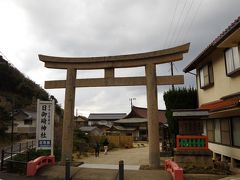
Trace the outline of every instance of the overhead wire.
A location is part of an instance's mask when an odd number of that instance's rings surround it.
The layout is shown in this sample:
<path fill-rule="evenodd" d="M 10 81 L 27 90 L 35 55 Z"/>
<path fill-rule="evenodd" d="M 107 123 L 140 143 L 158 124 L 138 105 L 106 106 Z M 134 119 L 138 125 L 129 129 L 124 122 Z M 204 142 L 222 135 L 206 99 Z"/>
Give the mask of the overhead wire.
<path fill-rule="evenodd" d="M 188 28 L 186 30 L 184 35 L 183 33 L 182 40 L 182 41 L 186 41 L 186 37 L 188 33 L 189 35 L 190 30 L 192 29 L 193 23 L 194 23 L 197 16 L 199 12 L 200 8 L 202 5 L 204 1 L 205 0 L 201 0 L 199 4 L 198 4 L 196 9 L 195 12 L 192 17 L 193 17 L 190 22 Z"/>
<path fill-rule="evenodd" d="M 173 41 L 175 36 L 175 35 L 177 31 L 179 24 L 180 23 L 183 16 L 184 11 L 186 7 L 187 1 L 188 0 L 185 0 L 185 2 L 182 9 L 183 10 L 179 9 L 180 15 L 176 17 L 178 17 L 177 21 L 175 25 L 175 27 L 172 27 L 175 21 L 174 20 L 176 16 L 178 11 L 177 12 L 178 3 L 181 1 L 177 1 L 177 2 L 174 13 L 171 23 L 171 25 L 169 26 L 172 30 L 173 29 L 172 33 L 171 35 L 171 31 L 169 31 L 167 39 L 168 40 L 168 36 L 169 37 L 170 37 L 169 41 L 168 41 L 167 42 L 168 46 L 170 46 L 173 38 Z M 173 62 L 170 63 L 171 69 L 170 67 L 171 73 L 172 75 L 174 72 L 174 68 L 173 70 L 172 65 L 173 67 L 175 66 L 175 69 L 178 71 L 177 69 Z M 173 86 L 172 87 L 173 89 Z"/>
<path fill-rule="evenodd" d="M 175 38 L 173 42 L 175 45 L 178 41 L 178 40 L 180 40 L 180 36 L 183 31 L 183 30 L 185 26 L 184 26 L 187 19 L 188 16 L 189 18 L 191 10 L 194 2 L 194 0 L 189 0 L 191 1 L 189 7 L 188 5 L 188 9 L 187 9 L 185 14 L 183 14 L 183 20 L 179 27 L 179 31 L 177 33 Z M 180 41 L 178 42 L 182 42 Z"/>
<path fill-rule="evenodd" d="M 173 62 L 173 66 L 177 72 L 179 72 L 175 64 Z"/>
<path fill-rule="evenodd" d="M 176 16 L 177 8 L 180 1 L 178 0 L 177 1 L 177 2 L 174 9 L 174 13 L 171 20 L 170 24 L 168 28 L 168 31 L 166 32 L 168 32 L 164 42 L 163 45 L 165 47 L 167 45 L 169 37 L 171 33 L 172 25 Z"/>
<path fill-rule="evenodd" d="M 185 2 L 183 6 L 183 8 L 182 8 L 177 20 L 175 27 L 173 27 L 173 33 L 171 37 L 170 35 L 169 45 L 173 45 L 173 38 L 174 38 L 176 33 L 178 29 L 179 23 L 180 22 L 183 15 L 183 13 L 185 9 L 187 2 L 187 0 L 185 0 Z"/>

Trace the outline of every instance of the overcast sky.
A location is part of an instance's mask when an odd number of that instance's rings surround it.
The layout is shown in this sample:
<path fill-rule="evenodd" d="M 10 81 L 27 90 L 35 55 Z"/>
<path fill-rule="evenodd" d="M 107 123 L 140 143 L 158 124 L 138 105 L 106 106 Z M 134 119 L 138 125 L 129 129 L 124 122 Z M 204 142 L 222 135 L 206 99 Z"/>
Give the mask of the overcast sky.
<path fill-rule="evenodd" d="M 183 74 L 182 69 L 191 61 L 229 25 L 240 15 L 239 10 L 240 4 L 239 0 L 154 0 L 73 0 L 69 1 L 65 0 L 43 0 L 39 1 L 29 0 L 0 0 L 0 51 L 8 61 L 16 67 L 27 76 L 43 87 L 45 80 L 62 80 L 66 78 L 66 71 L 50 69 L 45 68 L 43 63 L 39 61 L 38 54 L 42 54 L 54 56 L 71 56 L 75 57 L 88 56 L 103 56 L 145 52 L 163 49 L 189 42 L 191 43 L 190 49 L 189 53 L 184 55 L 183 61 L 175 63 L 174 74 Z M 137 98 L 132 102 L 135 106 L 146 107 L 146 92 L 145 87 L 136 86 L 136 87 L 81 88 L 76 89 L 76 99 L 75 104 L 79 114 L 86 115 L 90 112 L 130 112 L 130 107 L 129 98 Z M 116 69 L 116 76 L 144 76 L 144 67 L 133 69 Z M 78 71 L 78 78 L 97 77 L 103 77 L 103 70 L 96 71 Z M 164 102 L 162 96 L 164 92 L 168 90 L 171 86 L 158 86 L 158 103 L 159 109 L 165 109 Z M 64 106 L 64 89 L 46 90 L 56 97 L 61 105 Z M 170 75 L 170 65 L 166 64 L 157 67 L 157 75 Z M 185 75 L 185 87 L 195 86 L 194 76 L 190 75 Z"/>

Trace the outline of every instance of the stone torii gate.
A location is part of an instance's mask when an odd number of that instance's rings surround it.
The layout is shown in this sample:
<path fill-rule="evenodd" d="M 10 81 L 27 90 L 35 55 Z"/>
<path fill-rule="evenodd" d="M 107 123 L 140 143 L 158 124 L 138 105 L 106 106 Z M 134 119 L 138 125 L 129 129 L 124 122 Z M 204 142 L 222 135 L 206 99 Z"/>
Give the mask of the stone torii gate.
<path fill-rule="evenodd" d="M 144 53 L 101 57 L 81 57 L 77 58 L 63 57 L 55 57 L 42 55 L 38 55 L 40 60 L 45 63 L 45 67 L 57 69 L 67 69 L 67 75 L 66 80 L 45 81 L 45 89 L 61 88 L 65 88 L 65 96 L 64 115 L 63 126 L 62 149 L 62 163 L 67 158 L 72 157 L 73 139 L 73 121 L 74 115 L 75 93 L 75 87 L 94 87 L 117 86 L 137 86 L 146 85 L 147 95 L 147 112 L 148 126 L 149 148 L 149 165 L 153 168 L 157 168 L 160 166 L 159 127 L 157 113 L 158 115 L 158 108 L 157 85 L 162 85 L 183 84 L 184 80 L 183 75 L 167 76 L 156 76 L 156 64 L 161 64 L 176 61 L 183 60 L 183 53 L 187 53 L 189 49 L 190 43 L 167 49 Z M 140 66 L 145 66 L 145 77 L 114 77 L 114 68 L 119 68 L 138 67 Z M 76 70 L 89 70 L 91 69 L 104 69 L 105 74 L 104 78 L 76 79 Z"/>

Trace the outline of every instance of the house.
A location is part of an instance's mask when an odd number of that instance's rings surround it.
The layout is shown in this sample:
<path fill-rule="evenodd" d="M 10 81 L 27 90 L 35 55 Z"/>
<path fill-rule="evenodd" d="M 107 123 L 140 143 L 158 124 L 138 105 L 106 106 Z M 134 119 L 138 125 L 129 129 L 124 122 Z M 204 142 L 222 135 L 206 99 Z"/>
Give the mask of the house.
<path fill-rule="evenodd" d="M 83 126 L 87 126 L 88 122 L 88 119 L 85 117 L 80 115 L 75 117 L 74 118 L 74 128 L 78 129 L 79 128 Z"/>
<path fill-rule="evenodd" d="M 147 140 L 147 120 L 146 118 L 142 118 L 134 117 L 135 118 L 130 118 L 122 119 L 115 121 L 113 127 L 118 129 L 121 133 L 121 134 L 132 135 L 135 141 L 136 140 Z"/>
<path fill-rule="evenodd" d="M 98 128 L 94 126 L 83 126 L 79 128 L 81 131 L 88 135 L 93 136 L 101 136 L 102 135 L 102 131 Z"/>
<path fill-rule="evenodd" d="M 121 131 L 126 131 L 127 135 L 131 133 L 135 140 L 147 140 L 148 135 L 147 128 L 147 108 L 143 108 L 134 106 L 132 106 L 131 111 L 127 116 L 122 119 L 115 121 L 114 122 L 114 126 L 116 126 L 120 129 L 121 126 Z M 165 114 L 165 110 L 158 110 L 158 119 L 160 127 L 159 129 L 160 139 L 164 139 L 168 137 L 167 120 Z"/>
<path fill-rule="evenodd" d="M 112 126 L 114 121 L 124 118 L 126 115 L 126 113 L 90 113 L 89 117 L 88 118 L 88 125 L 90 126 L 103 125 L 109 127 L 111 127 Z"/>
<path fill-rule="evenodd" d="M 14 125 L 13 132 L 18 134 L 33 135 L 36 133 L 36 123 L 37 113 L 35 112 L 23 110 L 22 109 L 20 110 L 16 110 L 13 114 L 13 119 Z M 7 133 L 11 133 L 11 124 L 8 128 Z"/>
<path fill-rule="evenodd" d="M 186 73 L 196 69 L 196 77 L 198 94 L 199 104 L 199 109 L 207 109 L 209 112 L 208 119 L 203 121 L 204 132 L 208 137 L 208 148 L 213 151 L 213 158 L 231 162 L 231 167 L 236 167 L 240 168 L 240 56 L 240 16 L 233 23 L 224 30 L 221 34 L 186 67 L 183 71 Z"/>

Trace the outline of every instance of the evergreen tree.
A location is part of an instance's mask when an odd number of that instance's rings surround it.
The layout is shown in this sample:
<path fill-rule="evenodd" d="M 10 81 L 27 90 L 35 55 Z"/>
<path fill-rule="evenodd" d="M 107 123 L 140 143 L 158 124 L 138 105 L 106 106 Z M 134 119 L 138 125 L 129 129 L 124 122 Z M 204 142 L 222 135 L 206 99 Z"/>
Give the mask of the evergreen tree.
<path fill-rule="evenodd" d="M 0 107 L 0 137 L 4 137 L 5 136 L 5 132 L 7 129 L 10 122 L 10 117 L 8 112 L 3 109 L 5 108 Z"/>
<path fill-rule="evenodd" d="M 192 88 L 186 89 L 188 88 L 177 88 L 179 89 L 170 90 L 164 93 L 164 99 L 166 107 L 166 116 L 168 123 L 169 130 L 171 141 L 175 147 L 175 137 L 178 133 L 178 122 L 173 118 L 172 111 L 174 109 L 194 109 L 198 107 L 197 93 L 196 89 Z"/>

